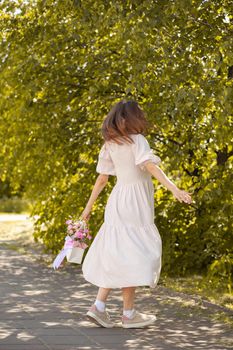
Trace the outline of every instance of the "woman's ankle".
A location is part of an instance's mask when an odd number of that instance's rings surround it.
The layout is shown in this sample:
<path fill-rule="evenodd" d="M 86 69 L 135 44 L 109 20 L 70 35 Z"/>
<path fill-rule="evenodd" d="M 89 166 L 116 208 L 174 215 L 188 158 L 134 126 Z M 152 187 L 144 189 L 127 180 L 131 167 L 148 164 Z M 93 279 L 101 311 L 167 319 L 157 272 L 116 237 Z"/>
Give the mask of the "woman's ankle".
<path fill-rule="evenodd" d="M 94 303 L 98 311 L 102 312 L 106 311 L 105 310 L 106 303 L 103 301 L 96 299 Z"/>
<path fill-rule="evenodd" d="M 131 309 L 124 309 L 123 312 L 123 316 L 125 316 L 130 319 L 131 319 L 134 313 L 135 309 L 133 308 Z"/>

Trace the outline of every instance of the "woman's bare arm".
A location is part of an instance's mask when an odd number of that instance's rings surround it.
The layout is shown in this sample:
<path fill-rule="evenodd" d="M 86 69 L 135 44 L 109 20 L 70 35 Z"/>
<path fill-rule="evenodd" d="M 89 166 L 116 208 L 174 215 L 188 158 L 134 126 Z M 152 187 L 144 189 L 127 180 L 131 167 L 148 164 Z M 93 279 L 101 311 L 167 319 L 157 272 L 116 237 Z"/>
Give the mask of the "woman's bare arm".
<path fill-rule="evenodd" d="M 192 199 L 189 193 L 185 191 L 178 188 L 166 175 L 159 167 L 159 166 L 154 163 L 150 161 L 145 163 L 145 166 L 148 171 L 162 184 L 169 190 L 173 193 L 174 197 L 180 201 L 180 202 L 184 202 L 190 204 L 192 203 Z"/>
<path fill-rule="evenodd" d="M 81 216 L 82 218 L 87 220 L 89 219 L 91 210 L 94 203 L 99 195 L 106 185 L 107 184 L 109 175 L 101 174 L 97 176 L 97 178 L 92 190 L 91 194 L 85 208 L 82 213 Z"/>

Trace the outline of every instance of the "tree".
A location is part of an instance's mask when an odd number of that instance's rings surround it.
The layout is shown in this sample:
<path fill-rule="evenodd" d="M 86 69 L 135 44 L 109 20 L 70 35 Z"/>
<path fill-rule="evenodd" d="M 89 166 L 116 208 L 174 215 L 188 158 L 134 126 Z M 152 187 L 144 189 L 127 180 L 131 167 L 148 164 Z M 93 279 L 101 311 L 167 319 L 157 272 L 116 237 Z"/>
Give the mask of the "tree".
<path fill-rule="evenodd" d="M 157 188 L 155 195 L 156 222 L 163 240 L 163 273 L 182 274 L 196 272 L 207 272 L 230 287 L 232 283 L 233 237 L 231 225 L 232 179 L 232 104 L 233 98 L 232 81 L 233 71 L 231 2 L 182 0 L 178 1 L 120 1 L 108 2 L 103 0 L 67 1 L 44 1 L 40 0 L 27 3 L 3 1 L 1 5 L 2 33 L 0 69 L 1 85 L 1 178 L 10 177 L 12 186 L 16 189 L 23 185 L 26 195 L 37 200 L 33 214 L 39 214 L 35 237 L 42 240 L 51 251 L 55 252 L 62 246 L 64 235 L 64 223 L 67 216 L 81 213 L 89 196 L 96 177 L 95 167 L 101 143 L 100 127 L 104 116 L 115 102 L 122 98 L 135 98 L 146 112 L 152 126 L 148 137 L 150 144 L 161 158 L 163 169 L 179 186 L 194 193 L 195 204 L 189 207 L 174 201 L 169 193 L 155 181 Z M 97 232 L 102 216 L 108 192 L 104 191 L 93 210 L 91 224 L 92 231 Z M 113 177 L 108 186 L 109 190 L 114 184 Z"/>

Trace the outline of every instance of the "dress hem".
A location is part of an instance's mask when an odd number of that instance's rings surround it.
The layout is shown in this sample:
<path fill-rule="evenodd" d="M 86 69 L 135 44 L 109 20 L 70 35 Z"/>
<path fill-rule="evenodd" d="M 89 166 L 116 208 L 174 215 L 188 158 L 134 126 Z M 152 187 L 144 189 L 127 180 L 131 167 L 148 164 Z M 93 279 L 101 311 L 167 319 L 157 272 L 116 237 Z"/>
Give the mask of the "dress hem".
<path fill-rule="evenodd" d="M 149 287 L 153 289 L 153 288 L 157 287 L 158 283 L 158 281 L 155 283 L 151 284 L 147 282 L 147 283 L 134 284 L 118 286 L 112 286 L 100 285 L 96 283 L 92 282 L 85 277 L 84 276 L 83 274 L 84 279 L 85 279 L 86 282 L 87 280 L 87 282 L 92 284 L 93 285 L 97 286 L 99 288 L 114 289 L 118 289 L 132 287 Z"/>

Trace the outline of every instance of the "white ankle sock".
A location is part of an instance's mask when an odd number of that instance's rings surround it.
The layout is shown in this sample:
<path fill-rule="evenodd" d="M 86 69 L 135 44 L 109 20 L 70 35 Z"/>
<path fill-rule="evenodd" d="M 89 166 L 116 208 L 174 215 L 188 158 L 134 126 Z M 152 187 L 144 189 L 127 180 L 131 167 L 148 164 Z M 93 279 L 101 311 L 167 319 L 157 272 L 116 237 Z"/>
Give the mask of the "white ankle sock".
<path fill-rule="evenodd" d="M 105 311 L 105 302 L 101 301 L 96 299 L 95 303 L 94 303 L 96 306 L 98 310 L 98 311 L 103 312 Z"/>
<path fill-rule="evenodd" d="M 134 311 L 134 309 L 130 309 L 132 310 L 123 310 L 123 315 L 127 317 L 128 318 L 132 318 Z"/>

